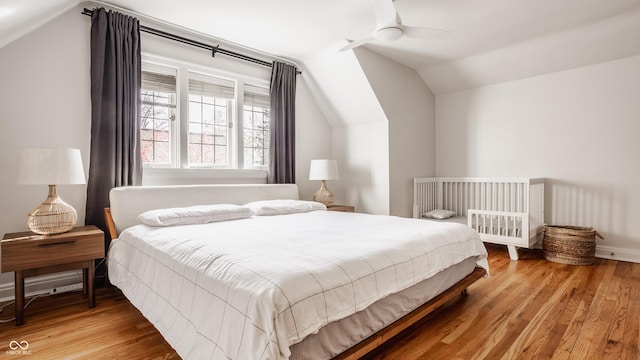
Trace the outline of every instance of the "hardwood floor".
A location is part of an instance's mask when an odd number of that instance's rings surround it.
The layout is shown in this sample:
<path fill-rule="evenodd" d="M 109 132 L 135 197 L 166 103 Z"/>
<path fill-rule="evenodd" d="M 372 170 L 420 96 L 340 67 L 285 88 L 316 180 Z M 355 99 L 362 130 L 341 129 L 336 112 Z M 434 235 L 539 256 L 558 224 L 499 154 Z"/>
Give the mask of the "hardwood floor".
<path fill-rule="evenodd" d="M 468 296 L 458 298 L 403 333 L 400 340 L 380 349 L 367 359 L 622 359 L 640 359 L 640 264 L 599 259 L 591 266 L 572 266 L 545 261 L 540 250 L 520 250 L 520 261 L 510 261 L 505 247 L 487 246 L 490 254 L 491 276 L 472 285 Z"/>
<path fill-rule="evenodd" d="M 0 358 L 16 359 L 23 357 L 16 355 L 6 355 L 11 341 L 27 341 L 29 354 L 24 356 L 25 359 L 180 359 L 173 349 L 168 345 L 156 330 L 126 299 L 115 287 L 96 289 L 96 307 L 91 310 L 80 292 L 67 293 L 37 299 L 25 310 L 25 325 L 16 327 L 14 322 L 0 324 Z M 15 310 L 11 304 L 0 313 L 0 319 L 12 318 Z"/>
<path fill-rule="evenodd" d="M 469 294 L 456 299 L 407 330 L 397 339 L 366 358 L 373 359 L 629 359 L 640 359 L 640 265 L 599 259 L 591 266 L 571 266 L 545 261 L 538 250 L 520 251 L 521 261 L 510 261 L 505 247 L 489 246 L 491 276 L 478 282 L 469 288 Z M 114 288 L 97 289 L 97 308 L 89 309 L 80 293 L 70 293 L 36 299 L 25 311 L 25 325 L 16 328 L 13 322 L 0 324 L 0 358 L 21 358 L 18 354 L 8 353 L 10 341 L 27 341 L 29 354 L 23 357 L 33 359 L 111 359 L 116 358 L 139 359 L 175 359 L 179 358 L 147 320 Z M 0 312 L 0 319 L 12 318 L 14 308 L 10 305 Z"/>

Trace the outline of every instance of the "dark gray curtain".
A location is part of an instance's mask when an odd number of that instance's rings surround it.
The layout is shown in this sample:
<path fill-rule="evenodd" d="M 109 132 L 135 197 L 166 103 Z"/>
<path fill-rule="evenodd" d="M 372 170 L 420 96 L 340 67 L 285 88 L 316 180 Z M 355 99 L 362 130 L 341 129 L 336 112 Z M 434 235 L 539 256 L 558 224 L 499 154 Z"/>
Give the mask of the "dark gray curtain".
<path fill-rule="evenodd" d="M 104 208 L 109 206 L 109 191 L 115 186 L 140 185 L 142 180 L 142 161 L 139 147 L 140 135 L 139 124 L 140 120 L 141 56 L 139 23 L 137 19 L 118 13 L 99 8 L 94 10 L 92 17 L 91 34 L 91 100 L 92 106 L 90 164 L 87 192 L 86 215 L 85 223 L 95 225 L 105 231 Z"/>
<path fill-rule="evenodd" d="M 268 183 L 295 183 L 295 107 L 296 85 L 296 67 L 282 62 L 274 61 L 273 63 L 270 87 L 270 129 L 271 135 L 269 151 L 270 151 L 270 157 L 268 179 Z"/>

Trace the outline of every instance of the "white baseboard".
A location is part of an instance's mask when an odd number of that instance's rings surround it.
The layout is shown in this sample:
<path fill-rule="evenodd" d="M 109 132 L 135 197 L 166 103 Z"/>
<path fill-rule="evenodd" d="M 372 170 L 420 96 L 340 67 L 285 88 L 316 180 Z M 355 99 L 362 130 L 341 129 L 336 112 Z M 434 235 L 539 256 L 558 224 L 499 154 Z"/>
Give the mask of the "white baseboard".
<path fill-rule="evenodd" d="M 25 297 L 28 297 L 40 294 L 47 293 L 52 289 L 73 284 L 82 283 L 82 270 L 77 270 L 73 271 L 70 271 L 28 278 L 25 279 Z M 0 284 L 0 302 L 10 301 L 14 299 L 15 291 L 14 282 Z"/>
<path fill-rule="evenodd" d="M 640 251 L 626 248 L 620 248 L 598 245 L 596 247 L 596 257 L 601 258 L 622 261 L 637 263 L 640 263 Z"/>

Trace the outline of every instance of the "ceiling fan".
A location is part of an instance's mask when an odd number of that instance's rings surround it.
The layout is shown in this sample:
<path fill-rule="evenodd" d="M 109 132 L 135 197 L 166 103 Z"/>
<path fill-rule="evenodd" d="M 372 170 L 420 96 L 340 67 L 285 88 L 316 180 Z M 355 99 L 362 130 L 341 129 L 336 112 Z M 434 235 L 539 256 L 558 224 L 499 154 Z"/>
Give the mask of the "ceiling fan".
<path fill-rule="evenodd" d="M 403 25 L 393 3 L 396 0 L 374 0 L 374 9 L 376 16 L 376 27 L 373 33 L 366 37 L 352 42 L 339 51 L 343 51 L 354 48 L 375 40 L 386 41 L 388 42 L 397 40 L 404 35 L 411 38 L 430 39 L 441 38 L 450 32 L 447 30 L 425 27 L 421 27 L 407 26 Z"/>

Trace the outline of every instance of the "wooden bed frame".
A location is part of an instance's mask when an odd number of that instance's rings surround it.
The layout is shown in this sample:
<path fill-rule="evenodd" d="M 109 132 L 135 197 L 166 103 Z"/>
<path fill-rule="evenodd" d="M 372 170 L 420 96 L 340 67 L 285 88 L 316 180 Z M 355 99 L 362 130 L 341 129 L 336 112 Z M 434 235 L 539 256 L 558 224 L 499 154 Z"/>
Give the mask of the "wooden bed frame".
<path fill-rule="evenodd" d="M 413 311 L 386 327 L 334 358 L 341 360 L 350 360 L 359 359 L 384 344 L 384 343 L 427 316 L 432 312 L 455 297 L 461 295 L 466 296 L 468 286 L 474 283 L 478 280 L 486 276 L 486 271 L 481 268 L 475 268 L 475 270 L 450 288 Z"/>
<path fill-rule="evenodd" d="M 486 269 L 475 267 L 474 271 L 451 287 L 406 315 L 335 357 L 334 360 L 351 360 L 358 359 L 370 353 L 401 332 L 427 316 L 441 306 L 458 296 L 466 296 L 468 287 L 480 279 L 487 275 Z M 104 210 L 108 235 L 112 241 L 117 239 L 118 234 L 114 220 L 110 208 L 105 208 Z"/>

